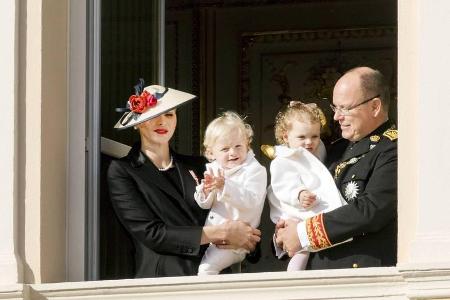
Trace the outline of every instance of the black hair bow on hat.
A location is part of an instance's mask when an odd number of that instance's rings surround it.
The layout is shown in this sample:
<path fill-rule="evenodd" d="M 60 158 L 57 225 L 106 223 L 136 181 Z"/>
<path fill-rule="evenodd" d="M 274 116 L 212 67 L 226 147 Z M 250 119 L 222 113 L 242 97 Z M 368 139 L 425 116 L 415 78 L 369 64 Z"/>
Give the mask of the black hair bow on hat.
<path fill-rule="evenodd" d="M 145 81 L 143 78 L 139 78 L 138 83 L 135 85 L 134 86 L 135 94 L 131 96 L 130 95 L 130 99 L 132 96 L 138 96 L 142 94 L 145 86 Z M 131 110 L 129 99 L 128 99 L 126 103 L 126 107 L 118 108 L 115 109 L 116 112 L 130 112 Z"/>

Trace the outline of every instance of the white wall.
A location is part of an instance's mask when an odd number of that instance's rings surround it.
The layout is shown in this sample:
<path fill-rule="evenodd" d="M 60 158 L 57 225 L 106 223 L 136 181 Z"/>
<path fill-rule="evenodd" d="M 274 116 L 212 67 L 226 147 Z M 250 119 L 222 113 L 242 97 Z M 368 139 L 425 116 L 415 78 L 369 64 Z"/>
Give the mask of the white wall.
<path fill-rule="evenodd" d="M 450 87 L 448 71 L 450 67 L 450 40 L 445 32 L 450 26 L 450 1 L 442 0 L 429 1 L 421 0 L 417 3 L 416 36 L 417 50 L 406 50 L 399 53 L 399 57 L 412 51 L 416 51 L 416 58 L 412 63 L 417 65 L 416 74 L 417 81 L 403 88 L 409 88 L 415 96 L 398 99 L 403 102 L 401 109 L 408 113 L 412 106 L 418 105 L 412 108 L 416 118 L 401 129 L 416 137 L 410 142 L 414 145 L 405 145 L 402 154 L 408 151 L 408 146 L 416 150 L 417 157 L 412 159 L 409 163 L 416 166 L 417 185 L 410 184 L 406 187 L 417 193 L 418 202 L 416 208 L 417 223 L 410 224 L 415 234 L 411 248 L 409 263 L 432 263 L 446 262 L 450 261 L 450 220 L 449 216 L 450 206 L 450 140 L 449 136 L 450 124 L 447 120 L 450 115 Z M 399 65 L 399 69 L 407 66 L 407 61 Z M 410 200 L 402 197 L 401 201 L 405 204 Z M 400 169 L 401 175 L 404 170 Z"/>
<path fill-rule="evenodd" d="M 2 69 L 0 73 L 0 94 L 2 115 L 0 118 L 1 137 L 2 145 L 0 149 L 0 211 L 1 215 L 0 220 L 0 284 L 6 284 L 17 283 L 21 278 L 21 266 L 20 261 L 16 257 L 18 246 L 17 213 L 17 179 L 18 177 L 17 172 L 18 168 L 17 161 L 17 117 L 18 97 L 17 92 L 18 36 L 18 1 L 14 0 L 4 0 L 0 2 L 0 40 L 2 44 L 0 51 L 0 65 Z"/>

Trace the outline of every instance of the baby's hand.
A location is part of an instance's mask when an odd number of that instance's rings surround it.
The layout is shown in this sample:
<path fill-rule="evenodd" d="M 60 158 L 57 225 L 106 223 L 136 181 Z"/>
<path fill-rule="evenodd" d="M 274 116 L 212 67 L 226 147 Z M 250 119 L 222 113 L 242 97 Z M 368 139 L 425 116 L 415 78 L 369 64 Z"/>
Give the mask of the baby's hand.
<path fill-rule="evenodd" d="M 204 185 L 211 185 L 213 181 L 214 176 L 210 173 L 206 171 L 204 173 L 204 179 L 202 181 Z"/>
<path fill-rule="evenodd" d="M 214 180 L 215 188 L 218 190 L 222 190 L 224 186 L 225 181 L 224 174 L 223 170 L 220 169 L 218 172 L 218 174 L 214 176 Z"/>
<path fill-rule="evenodd" d="M 224 180 L 225 182 L 223 171 L 218 171 L 220 172 L 216 175 L 215 175 L 211 172 L 205 172 L 204 175 L 204 180 L 202 181 L 204 185 L 203 188 L 203 193 L 204 191 L 206 198 L 212 190 L 222 190 L 224 185 Z"/>
<path fill-rule="evenodd" d="M 213 183 L 213 177 L 210 173 L 206 172 L 204 174 L 204 179 L 202 179 L 203 189 L 203 194 L 204 192 L 206 199 L 210 193 L 214 188 Z"/>
<path fill-rule="evenodd" d="M 307 190 L 304 190 L 300 192 L 299 196 L 299 200 L 302 207 L 306 209 L 312 207 L 316 200 L 316 195 Z"/>

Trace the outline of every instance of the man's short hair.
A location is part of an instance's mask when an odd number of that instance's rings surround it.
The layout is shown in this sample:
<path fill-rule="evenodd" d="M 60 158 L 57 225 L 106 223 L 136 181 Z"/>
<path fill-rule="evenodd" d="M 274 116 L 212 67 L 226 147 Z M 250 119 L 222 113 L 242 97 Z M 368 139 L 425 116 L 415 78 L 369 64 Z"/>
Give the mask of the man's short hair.
<path fill-rule="evenodd" d="M 350 70 L 345 73 L 350 73 L 357 72 L 360 76 L 361 87 L 364 91 L 366 97 L 372 97 L 376 95 L 380 95 L 379 97 L 383 105 L 383 107 L 386 112 L 389 110 L 390 100 L 390 92 L 389 87 L 383 74 L 378 70 L 366 67 L 362 69 L 359 67 Z"/>

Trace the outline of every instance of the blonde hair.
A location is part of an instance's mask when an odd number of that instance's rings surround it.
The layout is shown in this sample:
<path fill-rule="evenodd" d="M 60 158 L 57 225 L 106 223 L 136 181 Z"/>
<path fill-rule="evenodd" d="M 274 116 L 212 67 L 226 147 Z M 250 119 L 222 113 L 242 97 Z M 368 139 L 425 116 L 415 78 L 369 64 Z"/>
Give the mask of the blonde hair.
<path fill-rule="evenodd" d="M 250 149 L 250 145 L 252 141 L 253 135 L 253 131 L 250 125 L 244 122 L 244 118 L 243 118 L 236 113 L 232 111 L 226 111 L 218 117 L 209 123 L 206 129 L 204 139 L 203 145 L 204 149 L 204 156 L 209 159 L 211 159 L 211 150 L 214 145 L 219 138 L 237 130 L 246 138 L 247 142 L 248 149 Z"/>
<path fill-rule="evenodd" d="M 288 105 L 279 112 L 278 113 L 275 119 L 275 137 L 278 144 L 286 144 L 284 137 L 287 132 L 291 129 L 292 121 L 295 120 L 301 122 L 313 124 L 318 123 L 320 124 L 322 130 L 323 123 L 322 119 L 323 113 L 318 106 L 314 103 L 310 103 L 306 104 L 299 101 L 291 101 Z"/>

